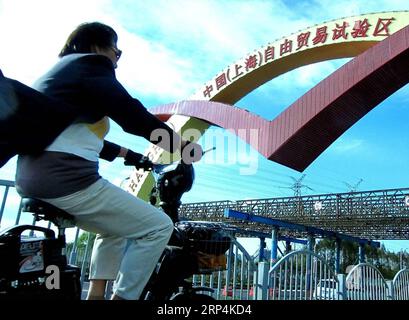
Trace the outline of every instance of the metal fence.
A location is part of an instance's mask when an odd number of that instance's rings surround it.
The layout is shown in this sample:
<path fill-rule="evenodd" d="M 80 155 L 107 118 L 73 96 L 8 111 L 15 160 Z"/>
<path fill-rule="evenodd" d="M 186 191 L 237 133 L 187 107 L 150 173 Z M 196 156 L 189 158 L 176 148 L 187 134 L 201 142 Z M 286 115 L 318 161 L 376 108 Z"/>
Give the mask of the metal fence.
<path fill-rule="evenodd" d="M 78 242 L 80 228 L 76 228 L 76 232 L 74 241 L 71 246 L 67 247 L 67 257 L 69 263 L 76 266 L 81 267 L 81 285 L 83 285 L 84 281 L 88 281 L 90 263 L 90 259 L 93 246 L 93 241 L 91 241 L 91 233 L 87 233 L 87 240 L 85 246 L 78 246 L 77 242 Z"/>
<path fill-rule="evenodd" d="M 391 289 L 386 281 L 380 272 L 377 268 L 369 264 L 365 263 L 360 263 L 353 268 L 349 273 L 346 278 L 346 299 L 351 300 L 387 300 L 392 299 L 391 293 Z"/>
<path fill-rule="evenodd" d="M 409 300 L 409 269 L 400 270 L 395 276 L 392 282 L 385 280 L 381 273 L 376 267 L 366 263 L 357 264 L 347 275 L 343 274 L 336 274 L 324 258 L 309 250 L 298 250 L 290 253 L 281 258 L 271 269 L 266 262 L 259 263 L 258 274 L 259 281 L 257 285 L 259 292 L 259 299 L 264 300 Z"/>
<path fill-rule="evenodd" d="M 392 282 L 392 298 L 395 300 L 409 300 L 409 269 L 405 268 L 405 269 L 400 270 L 395 276 Z"/>
<path fill-rule="evenodd" d="M 233 237 L 231 237 L 231 244 L 229 249 L 226 253 L 227 257 L 227 261 L 226 270 L 215 272 L 211 274 L 197 274 L 193 276 L 193 282 L 194 286 L 206 286 L 215 289 L 213 293 L 202 292 L 211 295 L 218 300 L 250 300 L 257 299 L 257 292 L 255 292 L 254 287 L 257 282 L 257 267 L 254 260 L 240 243 Z"/>
<path fill-rule="evenodd" d="M 278 261 L 270 270 L 268 276 L 268 292 L 267 296 L 269 300 L 314 300 L 318 299 L 333 300 L 338 300 L 338 280 L 332 268 L 324 259 L 324 258 L 309 250 L 302 250 L 289 253 Z"/>

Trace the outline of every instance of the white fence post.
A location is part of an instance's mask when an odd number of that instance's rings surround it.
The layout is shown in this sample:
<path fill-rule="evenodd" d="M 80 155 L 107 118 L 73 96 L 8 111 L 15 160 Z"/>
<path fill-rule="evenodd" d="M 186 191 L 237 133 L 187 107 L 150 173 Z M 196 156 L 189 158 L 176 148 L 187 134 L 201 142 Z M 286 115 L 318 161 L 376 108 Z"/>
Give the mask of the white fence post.
<path fill-rule="evenodd" d="M 258 267 L 258 273 L 257 294 L 257 300 L 268 300 L 267 294 L 268 288 L 268 275 L 269 267 L 268 263 L 264 262 L 259 262 Z"/>
<path fill-rule="evenodd" d="M 393 281 L 391 280 L 387 280 L 386 283 L 387 283 L 388 291 L 388 299 L 390 300 L 394 300 L 393 283 Z"/>
<path fill-rule="evenodd" d="M 346 286 L 346 275 L 344 274 L 337 274 L 338 282 L 338 300 L 348 300 Z"/>

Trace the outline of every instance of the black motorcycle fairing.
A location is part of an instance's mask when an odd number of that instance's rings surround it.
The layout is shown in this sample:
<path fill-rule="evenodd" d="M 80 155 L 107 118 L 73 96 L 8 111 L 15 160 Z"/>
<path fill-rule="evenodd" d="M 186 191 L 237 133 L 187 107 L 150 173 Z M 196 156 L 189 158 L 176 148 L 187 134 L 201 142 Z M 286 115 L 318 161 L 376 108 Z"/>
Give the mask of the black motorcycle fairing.
<path fill-rule="evenodd" d="M 184 162 L 180 161 L 174 170 L 168 171 L 162 171 L 159 175 L 156 185 L 161 204 L 173 205 L 180 206 L 180 200 L 183 194 L 191 189 L 194 181 L 194 170 L 192 164 L 185 164 Z"/>
<path fill-rule="evenodd" d="M 146 287 L 142 296 L 141 299 L 153 301 L 162 301 L 169 300 L 173 294 L 177 292 L 180 285 L 197 270 L 197 260 L 195 255 L 181 247 L 168 245 L 165 249 L 160 260 L 157 272 L 152 275 L 148 283 L 148 287 Z"/>

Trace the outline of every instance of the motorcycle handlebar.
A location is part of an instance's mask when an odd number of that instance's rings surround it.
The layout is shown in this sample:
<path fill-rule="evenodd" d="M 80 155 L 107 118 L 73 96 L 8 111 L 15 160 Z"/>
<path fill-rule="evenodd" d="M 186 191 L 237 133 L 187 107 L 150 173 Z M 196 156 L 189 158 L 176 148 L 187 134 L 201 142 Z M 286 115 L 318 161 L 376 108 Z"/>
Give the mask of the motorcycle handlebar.
<path fill-rule="evenodd" d="M 171 163 L 165 164 L 153 163 L 148 157 L 144 156 L 141 158 L 136 162 L 129 162 L 125 164 L 135 166 L 136 169 L 142 169 L 146 171 L 153 171 L 157 173 L 163 172 L 166 167 L 171 167 L 175 166 L 175 167 L 183 160 L 181 159 L 177 161 Z M 212 151 L 216 149 L 217 148 L 213 147 L 202 152 L 202 156 L 208 152 Z M 192 163 L 187 163 L 190 164 Z"/>
<path fill-rule="evenodd" d="M 173 169 L 182 162 L 183 164 L 183 159 L 180 159 L 180 160 L 166 164 L 152 163 L 152 171 L 154 171 L 156 173 L 160 173 L 166 171 L 170 171 L 165 169 L 167 168 L 171 168 Z M 216 149 L 216 147 L 213 147 L 202 152 L 202 156 L 208 152 L 212 151 Z M 191 165 L 191 163 L 187 163 L 187 165 Z"/>

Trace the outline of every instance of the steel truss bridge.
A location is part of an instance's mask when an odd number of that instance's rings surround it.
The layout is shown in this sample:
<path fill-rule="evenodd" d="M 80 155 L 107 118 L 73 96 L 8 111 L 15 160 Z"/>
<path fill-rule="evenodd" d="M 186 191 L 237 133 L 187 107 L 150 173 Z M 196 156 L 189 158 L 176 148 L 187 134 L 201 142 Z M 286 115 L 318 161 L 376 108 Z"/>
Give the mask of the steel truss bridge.
<path fill-rule="evenodd" d="M 231 201 L 223 201 L 192 203 L 181 205 L 179 216 L 191 220 L 214 221 L 222 221 L 244 230 L 271 233 L 271 226 L 243 220 L 235 220 L 224 216 L 225 209 L 230 209 L 254 215 L 272 218 L 341 233 L 361 238 L 391 240 L 409 240 L 409 188 L 330 194 L 312 195 L 307 196 Z M 283 230 L 279 233 L 291 236 L 305 236 L 305 234 Z"/>

